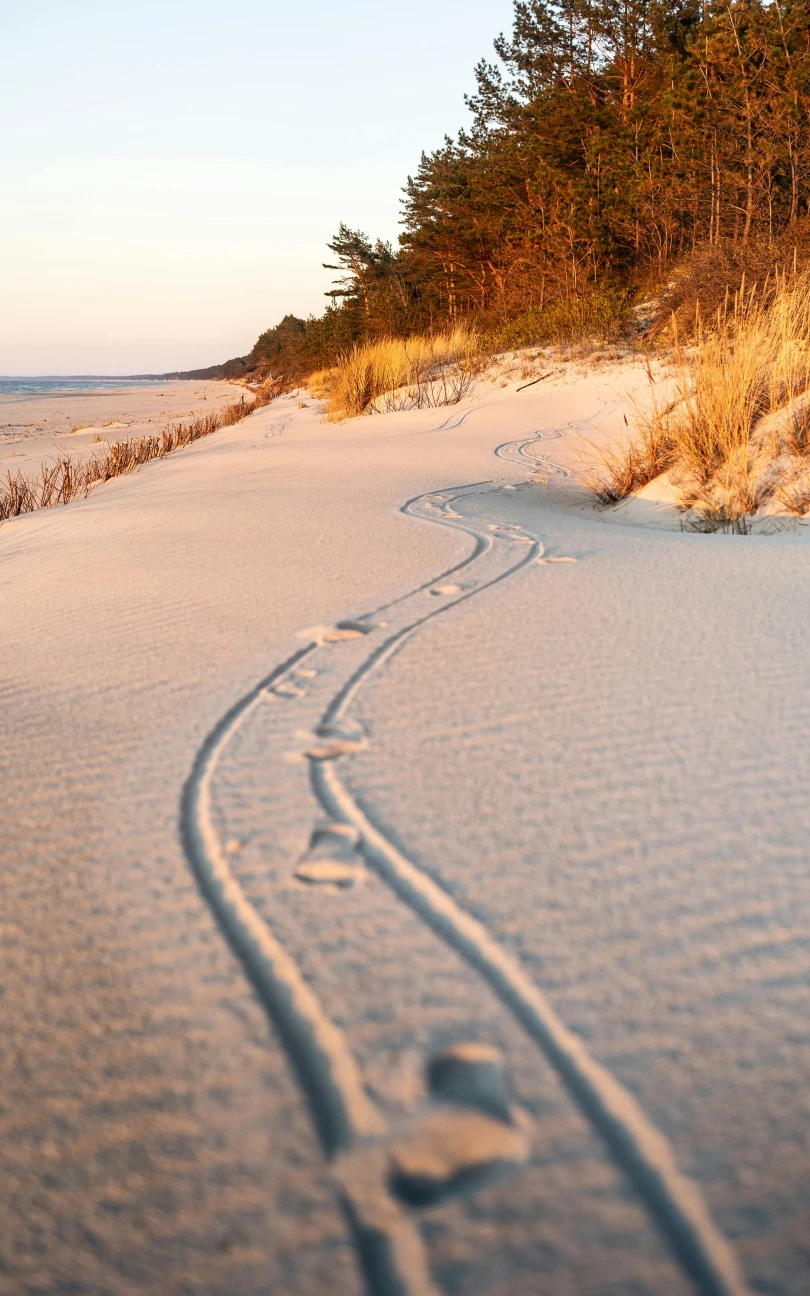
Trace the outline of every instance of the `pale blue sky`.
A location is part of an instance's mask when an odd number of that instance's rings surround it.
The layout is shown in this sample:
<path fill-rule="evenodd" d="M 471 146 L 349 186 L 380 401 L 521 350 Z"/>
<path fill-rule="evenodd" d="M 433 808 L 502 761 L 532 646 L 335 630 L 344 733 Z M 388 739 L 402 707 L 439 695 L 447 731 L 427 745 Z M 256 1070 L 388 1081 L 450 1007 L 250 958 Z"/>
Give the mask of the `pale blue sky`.
<path fill-rule="evenodd" d="M 395 241 L 401 187 L 421 155 L 467 121 L 462 95 L 473 88 L 473 66 L 510 22 L 511 0 L 411 0 L 406 7 L 369 0 L 289 2 L 265 0 L 0 0 L 0 374 L 143 372 L 207 365 L 247 351 L 259 333 L 286 313 L 321 313 L 330 275 L 319 266 L 329 258 L 324 245 L 341 221 Z"/>

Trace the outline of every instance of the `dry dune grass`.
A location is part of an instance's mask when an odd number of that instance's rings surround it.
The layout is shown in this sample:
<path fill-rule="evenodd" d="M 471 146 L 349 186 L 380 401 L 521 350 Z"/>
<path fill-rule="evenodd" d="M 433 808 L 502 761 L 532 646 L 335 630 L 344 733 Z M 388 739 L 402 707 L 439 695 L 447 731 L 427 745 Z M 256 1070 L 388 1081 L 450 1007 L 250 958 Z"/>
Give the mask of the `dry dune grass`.
<path fill-rule="evenodd" d="M 687 525 L 706 530 L 746 531 L 748 519 L 771 500 L 785 511 L 802 512 L 801 503 L 810 491 L 801 481 L 810 470 L 810 273 L 779 275 L 747 290 L 745 284 L 717 315 L 709 328 L 699 322 L 695 345 L 685 354 L 676 349 L 675 397 L 665 402 L 654 390 L 650 405 L 635 410 L 636 434 L 622 451 L 606 451 L 591 485 L 604 503 L 619 501 L 666 471 L 679 494 Z"/>
<path fill-rule="evenodd" d="M 323 400 L 327 400 L 329 396 L 331 380 L 335 370 L 327 368 L 312 373 L 306 380 L 306 385 L 312 396 L 316 399 Z"/>
<path fill-rule="evenodd" d="M 356 345 L 342 356 L 334 369 L 310 376 L 308 385 L 313 394 L 325 399 L 329 420 L 376 412 L 452 404 L 456 403 L 468 393 L 481 364 L 481 346 L 477 334 L 463 329 L 456 329 L 451 332 L 430 337 L 384 338 L 368 344 Z"/>
<path fill-rule="evenodd" d="M 129 472 L 150 460 L 160 458 L 222 428 L 239 422 L 256 409 L 265 405 L 278 394 L 278 387 L 270 386 L 254 394 L 253 401 L 246 402 L 242 399 L 226 406 L 218 412 L 200 417 L 187 424 L 172 423 L 155 435 L 126 440 L 109 445 L 85 459 L 64 454 L 41 466 L 38 477 L 30 478 L 22 471 L 7 474 L 6 484 L 0 484 L 0 521 L 70 501 L 80 495 L 86 495 L 97 484 Z"/>

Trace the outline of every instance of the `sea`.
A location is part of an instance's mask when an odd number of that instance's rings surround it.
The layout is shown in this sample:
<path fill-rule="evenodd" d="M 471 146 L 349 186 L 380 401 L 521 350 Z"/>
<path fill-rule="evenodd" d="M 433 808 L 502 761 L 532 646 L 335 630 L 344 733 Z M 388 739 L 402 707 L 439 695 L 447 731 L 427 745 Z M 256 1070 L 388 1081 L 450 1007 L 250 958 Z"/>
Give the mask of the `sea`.
<path fill-rule="evenodd" d="M 111 389 L 126 387 L 154 385 L 160 379 L 150 379 L 83 376 L 71 377 L 20 377 L 9 376 L 0 378 L 0 394 L 26 394 L 35 393 L 46 394 L 88 390 Z"/>

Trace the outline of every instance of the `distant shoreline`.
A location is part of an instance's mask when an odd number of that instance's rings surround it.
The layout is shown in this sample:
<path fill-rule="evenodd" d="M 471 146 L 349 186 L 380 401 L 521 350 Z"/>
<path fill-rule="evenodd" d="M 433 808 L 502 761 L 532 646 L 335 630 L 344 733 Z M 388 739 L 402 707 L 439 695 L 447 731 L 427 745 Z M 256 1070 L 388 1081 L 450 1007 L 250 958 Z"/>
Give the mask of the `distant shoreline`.
<path fill-rule="evenodd" d="M 116 391 L 126 388 L 151 386 L 151 383 L 131 379 L 105 380 L 94 378 L 0 378 L 0 395 L 22 395 L 51 394 L 56 395 L 95 390 L 102 391 Z"/>
<path fill-rule="evenodd" d="M 176 380 L 191 381 L 199 379 L 204 371 L 173 371 L 162 373 L 116 374 L 83 373 L 63 374 L 54 373 L 36 374 L 0 373 L 0 382 L 7 381 L 80 381 L 123 382 L 170 381 Z M 217 381 L 218 377 L 210 380 Z"/>
<path fill-rule="evenodd" d="M 246 401 L 251 398 L 244 386 L 220 381 L 182 382 L 176 381 L 156 382 L 119 379 L 105 383 L 90 378 L 69 380 L 32 378 L 0 379 L 0 481 L 9 468 L 33 467 L 66 451 L 72 454 L 99 446 L 97 441 L 151 435 L 169 423 L 192 421 L 245 396 Z"/>
<path fill-rule="evenodd" d="M 215 379 L 203 380 L 172 376 L 162 377 L 105 377 L 94 375 L 75 375 L 71 376 L 0 376 L 0 395 L 66 395 L 77 392 L 98 391 L 119 391 L 129 388 L 147 388 L 170 382 L 195 382 L 205 381 L 232 382 L 232 380 Z"/>

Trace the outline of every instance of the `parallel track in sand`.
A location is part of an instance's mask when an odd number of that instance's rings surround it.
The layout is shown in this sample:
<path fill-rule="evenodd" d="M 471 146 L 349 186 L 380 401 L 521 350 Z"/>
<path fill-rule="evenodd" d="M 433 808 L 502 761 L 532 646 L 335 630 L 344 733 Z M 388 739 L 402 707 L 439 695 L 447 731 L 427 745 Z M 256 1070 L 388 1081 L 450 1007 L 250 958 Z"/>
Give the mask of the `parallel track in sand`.
<path fill-rule="evenodd" d="M 667 1242 L 680 1268 L 702 1296 L 741 1296 L 747 1290 L 735 1256 L 712 1221 L 696 1185 L 679 1171 L 669 1144 L 618 1080 L 589 1054 L 582 1041 L 569 1030 L 520 965 L 484 925 L 459 906 L 449 893 L 393 843 L 359 804 L 341 776 L 342 766 L 366 741 L 351 717 L 352 704 L 365 684 L 429 622 L 543 559 L 543 543 L 520 527 L 474 522 L 460 514 L 465 496 L 498 488 L 487 482 L 449 488 L 415 498 L 401 507 L 405 515 L 465 532 L 474 542 L 470 556 L 403 596 L 334 627 L 320 627 L 227 712 L 201 746 L 181 799 L 181 829 L 184 848 L 201 890 L 275 1028 L 307 1100 L 325 1157 L 335 1168 L 336 1185 L 369 1296 L 434 1296 L 436 1291 L 415 1213 L 402 1205 L 378 1173 L 370 1189 L 366 1178 L 341 1173 L 342 1164 L 358 1158 L 376 1166 L 389 1134 L 383 1114 L 371 1098 L 345 1035 L 334 1025 L 295 962 L 247 896 L 217 827 L 216 784 L 218 770 L 236 734 L 281 704 L 315 736 L 297 754 L 276 750 L 279 762 L 298 759 L 308 772 L 311 820 L 325 813 L 328 823 L 355 835 L 367 867 L 483 980 L 561 1078 L 570 1095 L 603 1140 Z M 543 433 L 499 446 L 495 454 L 525 468 L 568 475 L 560 465 L 536 452 L 536 443 L 549 437 Z"/>

